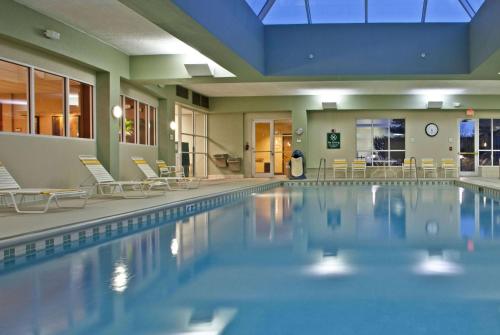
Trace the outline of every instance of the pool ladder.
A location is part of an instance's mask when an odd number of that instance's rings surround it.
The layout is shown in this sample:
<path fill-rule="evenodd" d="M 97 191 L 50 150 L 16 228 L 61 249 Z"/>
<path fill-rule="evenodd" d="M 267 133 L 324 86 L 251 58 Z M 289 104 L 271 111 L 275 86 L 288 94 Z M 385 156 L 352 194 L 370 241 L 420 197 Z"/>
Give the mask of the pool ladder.
<path fill-rule="evenodd" d="M 416 157 L 412 156 L 410 159 L 410 179 L 411 177 L 411 169 L 413 165 L 415 168 L 415 176 L 417 180 L 417 185 L 419 182 L 417 167 L 417 162 Z M 413 163 L 414 161 L 414 165 Z"/>
<path fill-rule="evenodd" d="M 322 165 L 323 167 L 323 173 L 324 171 L 323 181 L 327 180 L 326 179 L 326 158 L 322 157 L 320 160 L 320 162 L 317 174 L 316 183 L 320 182 L 319 181 L 319 178 L 321 170 Z"/>

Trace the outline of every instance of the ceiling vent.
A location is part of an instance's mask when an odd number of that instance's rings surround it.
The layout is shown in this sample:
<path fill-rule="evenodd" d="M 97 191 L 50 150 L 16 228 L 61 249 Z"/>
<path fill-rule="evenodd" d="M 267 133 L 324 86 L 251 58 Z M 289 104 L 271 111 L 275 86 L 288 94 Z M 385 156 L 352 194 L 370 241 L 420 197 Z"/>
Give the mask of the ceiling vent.
<path fill-rule="evenodd" d="M 191 77 L 213 77 L 214 75 L 214 70 L 208 65 L 210 64 L 184 64 L 185 67 L 188 73 Z"/>
<path fill-rule="evenodd" d="M 443 101 L 428 101 L 428 109 L 442 109 L 443 105 Z"/>
<path fill-rule="evenodd" d="M 337 102 L 323 102 L 322 105 L 323 110 L 331 109 L 335 109 L 339 108 L 337 106 Z"/>

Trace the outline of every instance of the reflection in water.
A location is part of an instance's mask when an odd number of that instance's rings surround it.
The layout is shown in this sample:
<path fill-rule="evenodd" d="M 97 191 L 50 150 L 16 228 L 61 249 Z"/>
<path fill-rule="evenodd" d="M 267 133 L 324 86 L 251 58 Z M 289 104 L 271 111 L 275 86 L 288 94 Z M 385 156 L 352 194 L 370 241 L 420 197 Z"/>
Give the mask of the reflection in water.
<path fill-rule="evenodd" d="M 459 254 L 452 251 L 446 252 L 442 251 L 438 252 L 429 251 L 428 253 L 423 253 L 419 254 L 417 265 L 415 266 L 414 271 L 416 274 L 428 276 L 446 276 L 457 275 L 462 274 L 464 270 L 461 265 L 456 262 L 459 258 Z"/>
<path fill-rule="evenodd" d="M 306 267 L 306 273 L 316 276 L 325 277 L 346 276 L 354 273 L 354 268 L 350 263 L 346 255 L 338 251 L 332 252 L 325 252 L 311 265 Z"/>
<path fill-rule="evenodd" d="M 117 292 L 120 293 L 124 292 L 127 288 L 127 284 L 129 279 L 128 268 L 127 270 L 127 265 L 121 261 L 119 261 L 119 262 L 115 264 L 114 272 L 113 273 L 111 283 L 112 289 Z"/>
<path fill-rule="evenodd" d="M 0 273 L 0 334 L 93 334 L 292 334 L 431 334 L 460 333 L 489 334 L 500 333 L 499 315 L 486 312 L 496 308 L 495 301 L 500 295 L 500 268 L 496 264 L 500 256 L 500 202 L 453 186 L 418 187 L 372 186 L 334 187 L 279 189 L 250 197 L 242 201 L 100 245 Z M 425 332 L 414 323 L 435 317 L 438 322 L 426 324 Z"/>
<path fill-rule="evenodd" d="M 172 255 L 175 256 L 178 254 L 179 246 L 179 244 L 177 238 L 173 238 L 171 242 L 170 248 L 171 252 Z"/>

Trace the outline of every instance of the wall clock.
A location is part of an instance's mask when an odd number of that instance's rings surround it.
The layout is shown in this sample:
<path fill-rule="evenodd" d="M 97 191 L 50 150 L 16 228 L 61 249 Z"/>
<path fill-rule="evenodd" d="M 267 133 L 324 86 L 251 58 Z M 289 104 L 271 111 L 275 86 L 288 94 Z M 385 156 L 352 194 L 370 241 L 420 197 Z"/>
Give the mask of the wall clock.
<path fill-rule="evenodd" d="M 425 126 L 425 132 L 428 136 L 433 137 L 437 135 L 439 130 L 438 126 L 434 123 L 430 123 Z"/>

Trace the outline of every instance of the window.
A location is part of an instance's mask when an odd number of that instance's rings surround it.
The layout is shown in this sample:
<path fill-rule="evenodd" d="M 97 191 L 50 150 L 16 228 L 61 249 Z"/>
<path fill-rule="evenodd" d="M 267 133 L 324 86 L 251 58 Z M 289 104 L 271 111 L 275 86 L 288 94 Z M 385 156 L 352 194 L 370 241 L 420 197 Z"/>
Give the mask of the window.
<path fill-rule="evenodd" d="M 69 136 L 72 137 L 85 138 L 89 139 L 93 138 L 92 130 L 93 128 L 93 91 L 92 86 L 75 80 L 70 80 L 69 85 L 70 92 L 69 93 Z"/>
<path fill-rule="evenodd" d="M 139 132 L 138 130 L 139 136 L 139 144 L 143 144 L 143 145 L 147 144 L 148 135 L 146 130 L 147 126 L 146 121 L 148 113 L 148 107 L 147 105 L 143 103 L 139 103 L 138 106 L 138 124 Z"/>
<path fill-rule="evenodd" d="M 392 166 L 397 165 L 401 165 L 405 157 L 405 119 L 358 119 L 356 125 L 357 153 L 357 157 L 366 160 L 368 165 L 374 166 L 387 164 Z"/>
<path fill-rule="evenodd" d="M 0 61 L 0 131 L 8 132 L 29 133 L 29 68 L 8 62 Z"/>
<path fill-rule="evenodd" d="M 156 108 L 151 106 L 149 108 L 149 120 L 148 124 L 149 138 L 149 145 L 156 145 Z"/>
<path fill-rule="evenodd" d="M 28 66 L 19 65 L 11 62 L 0 60 L 0 131 L 57 136 L 92 139 L 93 135 L 94 92 L 93 86 L 85 83 Z M 35 101 L 29 101 L 32 93 Z M 29 88 L 33 87 L 33 93 Z"/>
<path fill-rule="evenodd" d="M 479 119 L 479 164 L 482 166 L 498 166 L 500 157 L 500 119 Z"/>
<path fill-rule="evenodd" d="M 133 99 L 126 97 L 124 100 L 124 123 L 125 143 L 136 143 L 135 135 L 136 131 L 135 130 L 135 114 L 136 103 Z"/>
<path fill-rule="evenodd" d="M 178 165 L 182 166 L 186 175 L 201 177 L 206 177 L 207 173 L 207 117 L 205 113 L 199 112 L 177 104 L 175 118 L 177 125 L 177 129 L 175 133 L 179 155 L 178 156 Z"/>
<path fill-rule="evenodd" d="M 59 76 L 38 70 L 35 70 L 35 79 L 34 83 L 35 97 L 35 133 L 43 135 L 65 136 L 65 87 L 64 77 Z"/>
<path fill-rule="evenodd" d="M 127 143 L 132 143 L 155 146 L 156 144 L 156 139 L 157 129 L 156 131 L 157 108 L 129 97 L 121 96 L 122 106 L 124 113 L 123 121 L 120 119 L 118 139 Z M 122 134 L 125 134 L 123 139 Z"/>

